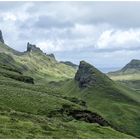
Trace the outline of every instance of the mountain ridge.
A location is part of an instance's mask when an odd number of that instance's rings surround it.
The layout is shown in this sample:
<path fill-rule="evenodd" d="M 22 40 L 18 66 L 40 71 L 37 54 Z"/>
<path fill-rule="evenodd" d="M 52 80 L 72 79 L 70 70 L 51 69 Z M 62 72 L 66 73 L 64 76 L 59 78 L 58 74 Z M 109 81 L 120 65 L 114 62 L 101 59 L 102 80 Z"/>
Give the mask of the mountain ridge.
<path fill-rule="evenodd" d="M 11 48 L 7 45 L 1 42 L 0 43 L 0 53 L 4 53 L 13 57 L 15 61 L 22 65 L 23 63 L 28 69 L 28 71 L 23 72 L 27 75 L 35 76 L 37 79 L 41 79 L 45 76 L 49 78 L 45 80 L 53 80 L 53 77 L 55 80 L 61 78 L 59 79 L 71 78 L 73 77 L 76 71 L 73 67 L 63 64 L 60 63 L 56 60 L 54 55 L 47 54 L 45 53 L 39 48 L 35 45 L 33 45 L 28 42 L 27 45 L 27 50 L 24 52 L 19 52 Z"/>
<path fill-rule="evenodd" d="M 84 61 L 80 62 L 77 72 L 72 66 L 61 63 L 56 60 L 54 55 L 46 54 L 35 45 L 27 43 L 27 51 L 20 54 L 1 42 L 0 41 L 0 87 L 1 91 L 0 106 L 0 138 L 67 138 L 127 138 L 140 137 L 140 121 L 139 123 L 140 115 L 139 111 L 140 103 L 140 99 L 137 93 L 131 89 L 115 82 L 92 65 Z"/>

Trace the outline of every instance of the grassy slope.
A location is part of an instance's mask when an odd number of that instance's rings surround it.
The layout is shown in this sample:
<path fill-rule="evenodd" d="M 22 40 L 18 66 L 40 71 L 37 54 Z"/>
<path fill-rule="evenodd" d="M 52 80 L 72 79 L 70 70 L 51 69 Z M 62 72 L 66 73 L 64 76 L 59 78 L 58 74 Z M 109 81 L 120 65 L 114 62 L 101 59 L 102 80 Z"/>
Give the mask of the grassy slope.
<path fill-rule="evenodd" d="M 92 88 L 86 89 L 80 89 L 75 81 L 71 80 L 69 80 L 65 85 L 65 86 L 62 91 L 62 92 L 68 96 L 73 96 L 81 99 L 85 101 L 86 101 L 87 105 L 89 109 L 100 114 L 101 115 L 113 124 L 113 126 L 122 131 L 135 136 L 138 137 L 140 137 L 140 111 L 139 113 L 140 105 L 140 96 L 134 91 L 125 86 L 123 87 L 122 85 L 118 84 L 111 84 L 107 86 L 106 85 L 94 86 Z"/>
<path fill-rule="evenodd" d="M 11 57 L 13 57 L 17 64 L 18 62 L 19 66 L 23 65 L 27 67 L 28 70 L 23 72 L 27 75 L 32 76 L 37 80 L 39 80 L 45 77 L 46 77 L 45 81 L 58 80 L 62 80 L 68 78 L 72 78 L 74 75 L 76 71 L 73 67 L 57 62 L 55 59 L 45 55 L 45 54 L 38 52 L 31 52 L 21 53 L 14 50 L 10 48 L 4 44 L 0 43 L 0 52 L 3 53 L 7 54 Z"/>
<path fill-rule="evenodd" d="M 0 70 L 0 113 L 0 138 L 132 138 L 131 136 L 121 133 L 109 127 L 102 127 L 97 124 L 91 124 L 81 121 L 77 121 L 72 118 L 65 116 L 59 116 L 48 117 L 49 113 L 56 110 L 61 109 L 63 105 L 69 105 L 77 109 L 83 109 L 83 107 L 66 99 L 64 99 L 61 93 L 56 89 L 51 87 L 46 81 L 51 80 L 60 80 L 72 77 L 75 71 L 70 67 L 63 64 L 60 64 L 53 59 L 41 54 L 37 53 L 26 54 L 17 52 L 4 45 L 0 43 L 0 63 L 1 61 Z M 35 80 L 35 85 L 29 84 L 15 80 L 14 78 L 10 78 L 9 74 L 10 75 L 18 76 L 20 77 L 25 75 L 32 76 Z M 47 79 L 40 81 L 41 77 L 47 77 Z M 2 76 L 4 71 L 9 76 Z M 22 76 L 21 71 L 23 74 Z"/>
<path fill-rule="evenodd" d="M 50 112 L 61 108 L 65 104 L 73 106 L 73 108 L 82 109 L 82 107 L 76 104 L 62 98 L 60 93 L 57 92 L 57 90 L 49 88 L 45 86 L 41 87 L 38 85 L 32 85 L 20 82 L 14 80 L 10 80 L 7 78 L 1 76 L 0 79 L 0 121 L 0 138 L 132 138 L 132 137 L 114 130 L 109 127 L 102 127 L 96 124 L 90 124 L 85 122 L 77 121 L 73 119 L 65 117 L 64 118 L 60 116 L 55 117 L 47 117 Z"/>
<path fill-rule="evenodd" d="M 118 81 L 139 92 L 140 92 L 140 71 L 139 66 L 140 60 L 133 60 L 130 62 L 120 70 L 113 72 L 109 72 L 108 75 L 112 80 L 117 81 Z"/>

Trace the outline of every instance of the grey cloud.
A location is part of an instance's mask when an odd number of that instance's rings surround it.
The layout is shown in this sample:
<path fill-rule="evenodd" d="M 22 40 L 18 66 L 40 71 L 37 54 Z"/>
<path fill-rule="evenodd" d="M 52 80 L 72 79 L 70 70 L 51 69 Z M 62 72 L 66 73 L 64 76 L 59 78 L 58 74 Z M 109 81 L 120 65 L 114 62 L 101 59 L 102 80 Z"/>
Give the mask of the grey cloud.
<path fill-rule="evenodd" d="M 35 27 L 44 28 L 63 28 L 72 27 L 73 25 L 74 24 L 69 21 L 66 21 L 62 19 L 56 18 L 58 19 L 48 16 L 39 16 L 38 20 L 34 25 Z"/>
<path fill-rule="evenodd" d="M 77 63 L 82 59 L 88 60 L 89 62 L 96 60 L 95 63 L 100 64 L 104 66 L 104 54 L 108 53 L 110 57 L 105 59 L 106 61 L 115 60 L 119 65 L 121 62 L 117 60 L 123 57 L 121 53 L 116 57 L 110 55 L 123 51 L 127 52 L 132 51 L 133 55 L 129 54 L 129 58 L 140 58 L 138 52 L 140 52 L 140 42 L 135 43 L 135 41 L 127 47 L 119 46 L 112 46 L 108 48 L 100 49 L 94 45 L 96 41 L 103 31 L 113 28 L 117 30 L 121 28 L 125 28 L 126 32 L 130 28 L 135 28 L 136 31 L 138 26 L 140 28 L 140 20 L 139 16 L 140 10 L 140 2 L 95 2 L 90 2 L 31 2 L 34 4 L 29 7 L 28 2 L 0 2 L 0 13 L 4 13 L 12 11 L 12 14 L 16 13 L 20 13 L 21 17 L 27 14 L 29 16 L 23 20 L 9 21 L 1 21 L 2 19 L 0 18 L 1 23 L 0 28 L 2 30 L 5 37 L 5 41 L 11 46 L 16 49 L 21 51 L 26 49 L 26 42 L 33 42 L 33 44 L 39 43 L 47 40 L 55 42 L 58 40 L 62 41 L 64 49 L 68 50 L 67 53 L 63 53 L 63 49 L 59 52 L 58 52 L 61 60 L 65 59 L 70 60 Z M 75 27 L 77 24 L 84 26 L 94 26 L 94 29 L 91 29 L 92 31 L 87 30 L 80 27 L 77 31 Z M 58 43 L 54 43 L 54 48 L 52 49 L 55 53 L 55 46 Z M 104 23 L 107 23 L 108 27 L 104 26 Z M 47 52 L 48 47 L 45 51 Z M 79 46 L 83 45 L 84 47 Z M 103 24 L 102 26 L 99 25 Z M 70 48 L 71 46 L 72 50 Z"/>
<path fill-rule="evenodd" d="M 66 18 L 74 22 L 85 24 L 90 24 L 107 23 L 112 24 L 115 26 L 126 28 L 131 27 L 136 27 L 140 26 L 140 21 L 138 12 L 139 14 L 140 12 L 140 2 L 114 2 L 93 2 L 89 1 L 91 2 L 41 2 L 43 3 L 38 2 L 34 2 L 35 5 L 40 5 L 37 7 L 35 6 L 29 9 L 28 8 L 28 12 L 32 13 L 42 12 L 43 10 L 57 16 L 57 17 L 56 21 L 54 19 L 50 19 L 50 23 L 46 23 L 49 25 L 46 25 L 46 26 L 50 26 L 49 24 L 52 24 L 53 21 L 57 22 L 58 22 L 58 26 L 62 26 L 59 24 L 66 19 L 64 18 Z M 40 17 L 40 21 L 41 20 L 38 24 L 39 25 L 45 26 L 45 23 L 47 20 L 42 17 Z M 44 20 L 44 24 L 42 23 Z"/>

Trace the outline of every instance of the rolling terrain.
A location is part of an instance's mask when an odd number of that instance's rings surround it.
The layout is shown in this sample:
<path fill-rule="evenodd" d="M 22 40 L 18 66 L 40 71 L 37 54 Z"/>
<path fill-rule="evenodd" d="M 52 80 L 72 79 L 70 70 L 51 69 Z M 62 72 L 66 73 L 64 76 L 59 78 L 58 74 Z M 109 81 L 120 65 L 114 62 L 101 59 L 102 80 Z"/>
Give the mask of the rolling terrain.
<path fill-rule="evenodd" d="M 27 42 L 27 51 L 21 52 L 14 50 L 5 44 L 1 32 L 0 43 L 0 127 L 0 138 L 140 138 L 140 115 L 139 111 L 140 107 L 140 99 L 136 91 L 120 83 L 117 83 L 112 80 L 93 66 L 84 61 L 81 61 L 77 71 L 77 66 L 76 66 L 68 62 L 58 62 L 55 58 L 53 54 L 44 54 L 39 48 Z"/>
<path fill-rule="evenodd" d="M 139 92 L 140 92 L 140 60 L 132 59 L 134 60 L 132 60 L 125 66 L 120 70 L 113 72 L 109 72 L 108 75 L 110 78 L 116 81 L 118 81 L 130 87 Z"/>
<path fill-rule="evenodd" d="M 85 101 L 87 106 L 90 110 L 94 112 L 98 112 L 101 115 L 112 124 L 113 127 L 122 132 L 133 135 L 133 136 L 140 137 L 140 126 L 139 128 L 140 122 L 140 114 L 138 110 L 139 110 L 140 106 L 140 97 L 138 93 L 124 85 L 115 82 L 110 79 L 104 74 L 91 65 L 83 61 L 81 61 L 77 72 L 74 80 L 69 80 L 62 89 L 63 93 L 69 96 L 75 97 Z"/>

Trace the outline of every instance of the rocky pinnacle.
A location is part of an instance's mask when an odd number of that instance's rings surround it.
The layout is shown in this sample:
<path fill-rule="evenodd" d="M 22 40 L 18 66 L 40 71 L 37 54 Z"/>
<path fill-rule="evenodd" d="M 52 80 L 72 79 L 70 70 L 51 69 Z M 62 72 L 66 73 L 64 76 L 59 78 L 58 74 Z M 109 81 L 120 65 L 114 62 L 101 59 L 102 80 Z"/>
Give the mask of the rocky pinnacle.
<path fill-rule="evenodd" d="M 4 43 L 4 40 L 2 35 L 2 31 L 0 29 L 0 42 Z"/>

